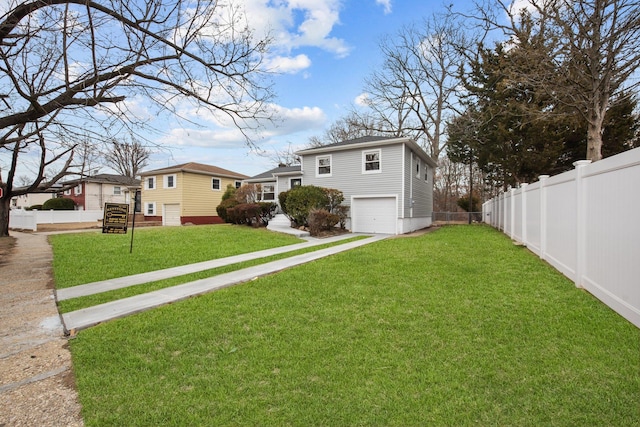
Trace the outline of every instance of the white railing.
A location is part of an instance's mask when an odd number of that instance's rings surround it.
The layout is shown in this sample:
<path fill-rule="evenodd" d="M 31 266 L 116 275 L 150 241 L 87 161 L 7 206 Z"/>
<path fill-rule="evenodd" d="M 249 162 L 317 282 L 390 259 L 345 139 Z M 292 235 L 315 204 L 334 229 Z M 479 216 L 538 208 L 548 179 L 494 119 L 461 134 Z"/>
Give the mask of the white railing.
<path fill-rule="evenodd" d="M 541 176 L 538 182 L 513 189 L 483 204 L 483 217 L 485 222 L 503 231 L 513 239 L 522 243 L 573 281 L 577 286 L 585 289 L 639 328 L 640 324 L 640 147 L 594 163 L 587 161 L 576 162 L 574 170 L 553 177 Z"/>
<path fill-rule="evenodd" d="M 103 218 L 103 210 L 77 210 L 72 211 L 50 210 L 42 211 L 34 210 L 30 211 L 19 209 L 12 209 L 10 213 L 9 224 L 10 229 L 37 230 L 37 224 L 48 224 L 69 223 L 90 222 L 97 221 Z"/>

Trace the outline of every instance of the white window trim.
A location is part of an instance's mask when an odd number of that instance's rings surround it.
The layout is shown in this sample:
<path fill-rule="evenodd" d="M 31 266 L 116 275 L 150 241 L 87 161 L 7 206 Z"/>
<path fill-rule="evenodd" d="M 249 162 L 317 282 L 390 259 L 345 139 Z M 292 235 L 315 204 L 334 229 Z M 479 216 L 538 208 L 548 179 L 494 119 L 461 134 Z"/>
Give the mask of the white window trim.
<path fill-rule="evenodd" d="M 144 215 L 149 216 L 156 216 L 157 214 L 156 206 L 156 202 L 146 202 L 144 208 Z M 149 213 L 149 207 L 152 207 L 153 213 Z"/>
<path fill-rule="evenodd" d="M 166 175 L 163 175 L 163 187 L 166 189 L 173 189 L 177 188 L 177 175 L 175 174 L 170 174 Z M 168 184 L 169 177 L 173 177 L 173 186 L 169 187 Z"/>
<path fill-rule="evenodd" d="M 77 195 L 81 195 L 82 193 L 82 184 L 78 184 L 78 185 L 74 187 L 74 194 Z"/>
<path fill-rule="evenodd" d="M 276 186 L 274 183 L 266 183 L 261 185 L 261 200 L 264 201 L 266 200 L 271 201 L 275 200 Z M 272 194 L 274 198 L 266 199 L 265 197 L 266 194 Z M 271 187 L 271 191 L 266 191 L 266 187 Z"/>
<path fill-rule="evenodd" d="M 316 164 L 315 173 L 316 171 L 316 177 L 331 177 L 333 172 L 333 167 L 332 156 L 333 155 L 330 154 L 326 155 L 322 155 L 316 156 L 315 160 Z M 320 174 L 319 171 L 320 164 L 320 159 L 325 159 L 323 158 L 328 158 L 329 160 L 329 164 L 330 172 L 327 174 Z"/>
<path fill-rule="evenodd" d="M 222 181 L 220 178 L 212 177 L 211 182 L 211 187 L 212 191 L 222 191 Z M 214 188 L 214 181 L 218 181 L 218 187 L 220 188 Z"/>
<path fill-rule="evenodd" d="M 113 195 L 122 195 L 122 190 L 121 186 L 113 186 Z M 116 189 L 118 190 L 116 193 Z"/>
<path fill-rule="evenodd" d="M 71 195 L 71 189 L 68 189 L 64 191 L 64 195 Z"/>
<path fill-rule="evenodd" d="M 155 190 L 157 187 L 157 181 L 156 176 L 148 176 L 147 178 L 146 176 L 144 180 L 145 184 L 145 190 Z M 150 179 L 153 180 L 153 188 L 149 188 L 148 183 Z"/>
<path fill-rule="evenodd" d="M 363 150 L 362 153 L 362 173 L 364 174 L 368 174 L 381 173 L 382 171 L 382 162 L 381 149 L 374 149 L 370 150 Z M 366 170 L 366 155 L 368 154 L 372 154 L 374 153 L 378 154 L 378 160 L 379 168 L 374 170 Z"/>

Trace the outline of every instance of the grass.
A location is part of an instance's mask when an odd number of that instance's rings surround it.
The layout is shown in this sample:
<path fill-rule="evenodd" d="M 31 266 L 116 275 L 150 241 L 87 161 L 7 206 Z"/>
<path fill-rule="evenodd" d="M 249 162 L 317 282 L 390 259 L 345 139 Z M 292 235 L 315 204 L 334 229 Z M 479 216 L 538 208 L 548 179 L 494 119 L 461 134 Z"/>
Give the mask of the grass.
<path fill-rule="evenodd" d="M 81 332 L 70 344 L 86 426 L 209 425 L 382 425 L 389 426 L 456 425 L 595 425 L 640 426 L 640 337 L 639 330 L 523 248 L 514 245 L 503 235 L 487 227 L 455 226 L 416 238 L 385 240 L 237 286 L 108 323 Z"/>
<path fill-rule="evenodd" d="M 357 237 L 346 238 L 337 242 L 324 244 L 280 254 L 238 263 L 217 268 L 171 278 L 123 288 L 96 294 L 60 301 L 58 301 L 58 308 L 61 313 L 66 313 L 84 308 L 93 306 L 161 289 L 226 273 L 298 255 L 365 238 L 364 236 L 355 236 Z"/>
<path fill-rule="evenodd" d="M 95 233 L 59 234 L 48 237 L 55 253 L 53 264 L 56 288 L 62 288 L 183 265 L 302 242 L 302 240 L 290 235 L 270 232 L 265 229 L 253 229 L 249 227 L 225 225 L 190 227 L 152 227 L 136 230 L 134 237 L 133 252 L 130 253 L 131 234 L 118 235 Z"/>

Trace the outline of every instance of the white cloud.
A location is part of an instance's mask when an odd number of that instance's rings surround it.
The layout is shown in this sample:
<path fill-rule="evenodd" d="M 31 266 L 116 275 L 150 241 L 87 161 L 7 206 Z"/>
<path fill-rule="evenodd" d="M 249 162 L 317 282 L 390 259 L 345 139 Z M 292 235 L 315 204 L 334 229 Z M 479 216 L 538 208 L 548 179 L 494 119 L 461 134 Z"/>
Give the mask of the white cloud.
<path fill-rule="evenodd" d="M 303 54 L 300 54 L 294 57 L 277 56 L 270 59 L 267 64 L 267 68 L 276 72 L 281 73 L 294 74 L 311 66 L 311 61 L 308 56 Z"/>
<path fill-rule="evenodd" d="M 260 35 L 270 33 L 275 39 L 275 48 L 286 52 L 303 47 L 317 47 L 333 53 L 340 57 L 347 56 L 351 49 L 344 40 L 329 36 L 334 27 L 340 23 L 339 17 L 341 6 L 341 0 L 244 0 L 244 5 L 251 28 Z"/>
<path fill-rule="evenodd" d="M 392 10 L 391 0 L 376 0 L 376 4 L 383 6 L 384 12 L 384 14 L 389 14 L 393 11 Z"/>
<path fill-rule="evenodd" d="M 358 106 L 363 107 L 367 107 L 369 104 L 369 94 L 365 93 L 362 93 L 355 98 L 354 103 Z"/>

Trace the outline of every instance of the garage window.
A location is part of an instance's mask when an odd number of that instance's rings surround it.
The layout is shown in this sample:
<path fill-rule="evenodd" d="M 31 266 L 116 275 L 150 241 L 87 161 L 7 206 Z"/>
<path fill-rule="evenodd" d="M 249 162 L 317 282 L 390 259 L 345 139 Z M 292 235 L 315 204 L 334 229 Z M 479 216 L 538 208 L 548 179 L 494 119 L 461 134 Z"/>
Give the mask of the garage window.
<path fill-rule="evenodd" d="M 332 170 L 331 166 L 332 162 L 332 158 L 331 155 L 326 155 L 322 156 L 316 156 L 316 169 L 317 173 L 316 176 L 332 176 Z"/>
<path fill-rule="evenodd" d="M 363 161 L 362 173 L 381 173 L 381 150 L 377 149 L 378 150 L 371 150 L 363 151 L 362 157 Z"/>

